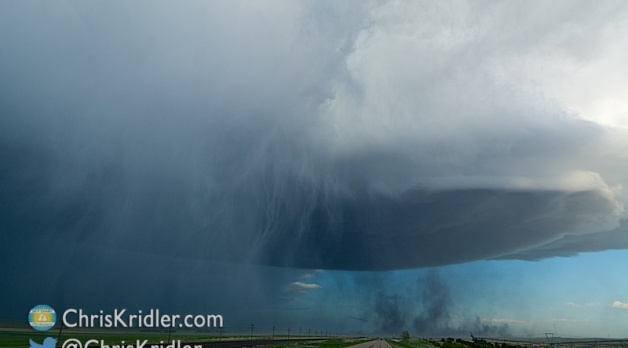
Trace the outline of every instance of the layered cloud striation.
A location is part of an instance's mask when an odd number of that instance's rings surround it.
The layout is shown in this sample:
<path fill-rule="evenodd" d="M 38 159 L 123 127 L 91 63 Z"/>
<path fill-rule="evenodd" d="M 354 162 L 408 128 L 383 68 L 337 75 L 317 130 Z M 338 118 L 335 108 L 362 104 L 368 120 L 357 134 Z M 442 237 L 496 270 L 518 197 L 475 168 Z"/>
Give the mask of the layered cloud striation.
<path fill-rule="evenodd" d="M 612 2 L 578 7 L 573 2 L 557 3 L 541 13 L 527 3 L 495 4 L 444 3 L 275 3 L 258 7 L 199 2 L 176 7 L 166 3 L 150 6 L 67 2 L 62 5 L 4 4 L 0 16 L 0 114 L 0 221 L 5 247 L 14 248 L 31 243 L 64 240 L 76 247 L 122 249 L 142 253 L 288 267 L 360 270 L 384 270 L 444 265 L 486 259 L 538 259 L 590 251 L 628 248 L 628 226 L 625 219 L 628 139 L 622 118 L 628 115 L 621 103 L 610 103 L 608 97 L 625 92 L 614 76 L 628 73 L 624 64 L 617 63 L 608 88 L 582 93 L 583 86 L 609 71 L 609 64 L 628 54 L 625 4 Z M 19 23 L 14 13 L 24 10 L 32 14 Z M 312 284 L 293 283 L 294 287 L 306 289 Z M 382 295 L 381 303 L 395 301 Z M 582 31 L 570 31 L 576 23 Z"/>

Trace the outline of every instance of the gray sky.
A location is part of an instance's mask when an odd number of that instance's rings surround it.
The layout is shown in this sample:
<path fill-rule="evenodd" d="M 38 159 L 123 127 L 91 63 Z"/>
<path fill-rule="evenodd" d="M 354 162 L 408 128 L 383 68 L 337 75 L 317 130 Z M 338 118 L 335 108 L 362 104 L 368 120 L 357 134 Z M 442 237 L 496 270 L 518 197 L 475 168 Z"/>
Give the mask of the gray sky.
<path fill-rule="evenodd" d="M 198 306 L 198 300 L 177 300 L 178 282 L 205 284 L 213 296 L 225 296 L 224 311 L 240 312 L 242 292 L 222 295 L 245 278 L 256 284 L 251 304 L 269 303 L 277 294 L 317 288 L 296 284 L 304 269 L 375 271 L 431 267 L 486 260 L 537 260 L 586 252 L 628 248 L 624 184 L 628 178 L 628 106 L 627 102 L 628 10 L 621 1 L 517 2 L 231 2 L 53 2 L 8 1 L 0 3 L 0 227 L 2 234 L 1 262 L 11 269 L 3 275 L 2 298 L 21 297 L 13 303 L 3 303 L 10 315 L 23 312 L 37 294 L 23 289 L 38 276 L 57 285 L 47 301 L 61 304 L 112 305 L 116 298 L 137 306 L 143 300 L 176 308 Z M 157 284 L 149 297 L 139 288 L 89 301 L 84 290 L 73 293 L 66 284 L 105 284 L 116 274 L 132 278 L 138 272 L 143 283 Z M 399 324 L 386 308 L 397 300 L 384 292 L 368 300 L 394 318 L 382 322 L 384 332 Z M 55 268 L 43 276 L 40 260 L 23 257 L 32 250 L 47 249 Z M 440 278 L 429 273 L 423 294 Z"/>

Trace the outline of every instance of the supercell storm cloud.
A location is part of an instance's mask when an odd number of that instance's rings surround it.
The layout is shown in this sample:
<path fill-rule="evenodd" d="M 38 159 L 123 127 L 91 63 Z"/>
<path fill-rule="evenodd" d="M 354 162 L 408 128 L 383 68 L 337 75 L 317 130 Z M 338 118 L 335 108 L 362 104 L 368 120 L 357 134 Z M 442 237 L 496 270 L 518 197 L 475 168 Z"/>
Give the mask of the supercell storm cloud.
<path fill-rule="evenodd" d="M 250 2 L 246 8 L 226 3 L 196 3 L 192 6 L 123 4 L 67 2 L 60 6 L 42 4 L 20 23 L 7 10 L 0 14 L 1 69 L 0 220 L 5 246 L 15 247 L 38 241 L 71 241 L 77 245 L 152 254 L 290 267 L 359 270 L 387 270 L 452 264 L 485 259 L 538 259 L 590 251 L 628 248 L 625 215 L 628 137 L 621 121 L 627 115 L 608 109 L 604 115 L 586 114 L 617 89 L 569 94 L 560 89 L 587 77 L 583 65 L 607 76 L 609 86 L 616 84 L 615 74 L 625 76 L 628 70 L 607 71 L 603 62 L 627 55 L 626 42 L 614 46 L 613 36 L 626 34 L 627 27 L 614 2 L 569 6 L 570 16 L 560 16 L 565 7 L 548 8 L 551 17 L 527 8 L 527 3 L 509 4 L 429 3 L 283 3 L 273 7 Z M 538 24 L 531 28 L 526 19 L 512 15 L 522 10 Z M 569 30 L 576 20 L 582 31 Z"/>

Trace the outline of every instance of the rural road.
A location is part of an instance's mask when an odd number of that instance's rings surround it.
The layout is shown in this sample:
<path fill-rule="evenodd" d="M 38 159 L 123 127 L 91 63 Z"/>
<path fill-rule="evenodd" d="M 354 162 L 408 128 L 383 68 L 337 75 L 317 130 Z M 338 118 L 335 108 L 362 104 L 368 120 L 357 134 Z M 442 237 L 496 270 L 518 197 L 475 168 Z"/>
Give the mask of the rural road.
<path fill-rule="evenodd" d="M 366 342 L 356 345 L 349 347 L 352 348 L 392 348 L 390 344 L 389 344 L 384 340 L 374 340 L 372 341 Z"/>

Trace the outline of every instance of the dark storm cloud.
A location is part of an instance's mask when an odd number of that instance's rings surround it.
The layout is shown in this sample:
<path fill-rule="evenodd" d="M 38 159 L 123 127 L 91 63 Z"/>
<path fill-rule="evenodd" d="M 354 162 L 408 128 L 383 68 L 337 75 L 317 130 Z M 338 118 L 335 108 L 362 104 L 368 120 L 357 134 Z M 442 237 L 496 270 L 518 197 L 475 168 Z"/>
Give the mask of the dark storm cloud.
<path fill-rule="evenodd" d="M 379 282 L 370 281 L 366 283 L 355 281 L 359 289 L 368 286 L 370 294 L 365 291 L 363 302 L 372 304 L 367 309 L 372 315 L 371 321 L 376 326 L 374 330 L 379 333 L 388 334 L 398 334 L 407 329 L 411 335 L 439 337 L 447 336 L 466 337 L 471 332 L 477 336 L 505 337 L 514 335 L 510 329 L 506 319 L 483 318 L 471 311 L 465 301 L 456 300 L 461 294 L 468 290 L 466 282 L 476 280 L 463 278 L 457 279 L 456 284 L 449 284 L 446 276 L 436 269 L 431 269 L 417 278 L 414 286 L 406 287 L 411 282 L 405 282 L 406 286 L 400 288 Z M 367 278 L 384 280 L 386 278 L 372 275 Z"/>
<path fill-rule="evenodd" d="M 422 313 L 415 317 L 413 323 L 414 328 L 421 334 L 436 335 L 451 334 L 450 312 L 451 294 L 448 287 L 444 284 L 439 274 L 435 272 L 430 272 L 426 277 L 421 298 L 423 306 Z"/>
<path fill-rule="evenodd" d="M 387 294 L 380 291 L 375 298 L 375 312 L 379 320 L 381 320 L 380 327 L 383 332 L 393 332 L 404 327 L 406 318 L 405 315 L 406 308 L 402 302 L 403 298 L 397 294 Z"/>
<path fill-rule="evenodd" d="M 512 336 L 507 323 L 495 324 L 486 319 L 483 319 L 476 315 L 474 317 L 466 313 L 462 316 L 458 313 L 459 318 L 454 318 L 453 307 L 455 302 L 452 296 L 452 292 L 439 273 L 435 271 L 430 271 L 424 279 L 419 280 L 419 289 L 423 289 L 419 298 L 422 305 L 420 313 L 415 316 L 412 322 L 412 329 L 420 335 L 425 336 L 465 336 L 470 332 L 477 336 L 505 337 Z"/>
<path fill-rule="evenodd" d="M 451 17 L 432 18 L 429 12 L 443 9 L 408 5 L 409 11 L 435 25 L 426 26 L 392 5 L 277 4 L 244 9 L 237 4 L 197 3 L 186 6 L 65 2 L 57 5 L 29 3 L 4 3 L 1 16 L 0 143 L 0 225 L 3 237 L 3 263 L 12 263 L 33 244 L 62 241 L 68 250 L 98 247 L 96 253 L 120 250 L 156 255 L 290 267 L 363 270 L 377 270 L 435 266 L 483 259 L 540 258 L 628 246 L 623 228 L 625 193 L 620 189 L 625 175 L 606 163 L 620 161 L 626 141 L 608 142 L 609 134 L 624 132 L 573 117 L 557 103 L 519 85 L 511 64 L 519 53 L 545 49 L 558 39 L 561 53 L 584 63 L 593 58 L 577 49 L 581 38 L 563 33 L 571 19 L 551 23 L 535 12 L 544 25 L 529 38 L 499 31 L 497 36 L 463 19 L 488 16 L 487 27 L 501 27 L 501 18 L 487 15 L 482 6 L 458 6 Z M 605 26 L 585 16 L 586 42 L 594 42 Z M 613 4 L 596 10 L 613 21 Z M 506 15 L 512 9 L 498 7 Z"/>

